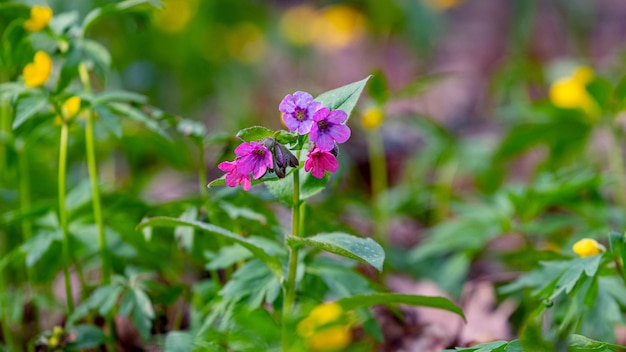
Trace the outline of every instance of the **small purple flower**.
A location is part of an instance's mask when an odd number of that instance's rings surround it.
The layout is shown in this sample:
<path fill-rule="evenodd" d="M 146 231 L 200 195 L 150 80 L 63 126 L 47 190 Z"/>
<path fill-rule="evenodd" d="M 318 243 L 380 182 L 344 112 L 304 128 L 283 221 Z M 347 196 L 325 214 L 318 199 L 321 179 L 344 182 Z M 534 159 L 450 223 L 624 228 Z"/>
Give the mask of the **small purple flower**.
<path fill-rule="evenodd" d="M 327 151 L 323 151 L 316 146 L 311 150 L 307 156 L 308 158 L 305 163 L 304 167 L 307 172 L 310 170 L 312 175 L 317 178 L 323 178 L 325 174 L 325 171 L 333 172 L 337 171 L 339 165 L 337 160 L 334 155 Z"/>
<path fill-rule="evenodd" d="M 245 142 L 239 145 L 235 150 L 235 154 L 240 157 L 237 163 L 237 169 L 240 174 L 249 175 L 251 172 L 254 179 L 258 179 L 264 175 L 269 167 L 270 170 L 273 166 L 272 155 L 266 147 L 259 143 L 254 141 L 249 143 Z"/>
<path fill-rule="evenodd" d="M 323 107 L 315 113 L 313 117 L 314 123 L 310 132 L 310 140 L 315 143 L 316 146 L 323 151 L 331 151 L 334 147 L 336 142 L 340 144 L 346 142 L 349 138 L 351 134 L 349 127 L 344 124 L 348 117 L 346 113 L 342 110 L 335 110 L 331 111 L 327 108 Z"/>
<path fill-rule="evenodd" d="M 293 95 L 289 94 L 283 99 L 279 105 L 279 109 L 282 113 L 282 119 L 284 123 L 290 131 L 296 131 L 302 135 L 310 132 L 313 122 L 313 115 L 324 106 L 320 103 L 314 101 L 312 96 L 308 93 L 300 91 L 296 91 Z"/>
<path fill-rule="evenodd" d="M 239 160 L 239 158 L 232 162 L 228 161 L 221 162 L 218 166 L 219 169 L 227 173 L 225 180 L 227 186 L 231 187 L 235 187 L 240 183 L 242 187 L 247 192 L 251 187 L 251 182 L 249 173 L 247 174 L 243 174 L 239 173 L 237 165 Z"/>

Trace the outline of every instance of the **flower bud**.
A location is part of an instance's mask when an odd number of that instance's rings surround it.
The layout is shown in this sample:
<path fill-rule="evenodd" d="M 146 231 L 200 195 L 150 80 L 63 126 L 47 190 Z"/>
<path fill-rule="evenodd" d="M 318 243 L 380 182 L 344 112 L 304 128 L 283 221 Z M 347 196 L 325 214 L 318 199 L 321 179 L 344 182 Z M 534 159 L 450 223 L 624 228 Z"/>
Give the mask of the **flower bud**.
<path fill-rule="evenodd" d="M 295 155 L 290 152 L 285 146 L 279 143 L 275 142 L 273 151 L 274 157 L 274 171 L 279 178 L 284 178 L 286 175 L 286 170 L 287 166 L 296 167 L 299 165 L 299 162 Z"/>

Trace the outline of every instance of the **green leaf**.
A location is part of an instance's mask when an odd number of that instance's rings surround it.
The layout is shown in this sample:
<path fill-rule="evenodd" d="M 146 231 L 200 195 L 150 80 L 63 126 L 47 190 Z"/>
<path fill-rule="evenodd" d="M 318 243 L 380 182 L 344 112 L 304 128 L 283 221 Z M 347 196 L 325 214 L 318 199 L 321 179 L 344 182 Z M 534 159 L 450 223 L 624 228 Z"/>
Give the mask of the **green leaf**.
<path fill-rule="evenodd" d="M 80 35 L 84 35 L 91 26 L 106 15 L 116 13 L 127 11 L 133 8 L 133 7 L 145 4 L 150 4 L 156 7 L 161 7 L 161 0 L 126 0 L 118 3 L 110 4 L 94 9 L 87 14 L 84 19 L 82 25 L 83 29 L 83 33 Z"/>
<path fill-rule="evenodd" d="M 160 127 L 158 123 L 152 119 L 141 110 L 125 103 L 112 102 L 107 105 L 114 112 L 122 116 L 130 118 L 143 124 L 149 129 L 154 132 L 159 134 L 168 139 L 168 137 L 164 130 Z"/>
<path fill-rule="evenodd" d="M 265 138 L 269 138 L 274 136 L 275 132 L 264 127 L 260 126 L 253 126 L 240 130 L 236 135 L 236 136 L 246 142 L 257 141 L 261 140 Z"/>
<path fill-rule="evenodd" d="M 602 258 L 603 257 L 600 255 L 572 260 L 569 267 L 558 280 L 554 291 L 549 298 L 550 302 L 564 291 L 566 294 L 570 293 L 581 278 L 583 271 L 588 277 L 593 277 L 596 273 Z"/>
<path fill-rule="evenodd" d="M 82 324 L 73 327 L 69 330 L 71 334 L 75 335 L 75 339 L 66 347 L 70 351 L 80 351 L 86 349 L 96 348 L 105 342 L 106 337 L 103 331 L 99 328 L 93 325 Z"/>
<path fill-rule="evenodd" d="M 383 248 L 376 242 L 370 238 L 362 238 L 339 232 L 323 233 L 310 237 L 303 238 L 290 236 L 287 240 L 289 245 L 304 245 L 323 250 L 359 261 L 363 263 L 370 264 L 378 270 L 382 271 L 385 255 Z"/>
<path fill-rule="evenodd" d="M 617 345 L 593 340 L 581 335 L 574 334 L 570 336 L 569 343 L 571 352 L 587 352 L 604 351 L 608 349 L 612 351 L 621 351 L 626 349 L 626 346 Z"/>
<path fill-rule="evenodd" d="M 77 43 L 79 49 L 82 53 L 82 61 L 90 61 L 93 65 L 94 70 L 98 75 L 102 81 L 106 81 L 108 71 L 112 63 L 111 55 L 107 49 L 100 43 L 92 40 L 84 39 Z"/>
<path fill-rule="evenodd" d="M 611 231 L 609 235 L 610 245 L 610 249 L 614 257 L 622 258 L 623 265 L 626 265 L 626 236 L 616 232 Z"/>
<path fill-rule="evenodd" d="M 118 138 L 122 138 L 122 130 L 120 122 L 120 118 L 107 107 L 105 106 L 94 106 L 93 108 L 98 117 L 98 121 L 102 122 L 105 128 Z"/>
<path fill-rule="evenodd" d="M 165 352 L 185 352 L 192 351 L 196 347 L 194 341 L 195 337 L 191 333 L 183 331 L 172 331 L 167 334 L 165 340 Z"/>
<path fill-rule="evenodd" d="M 217 226 L 197 221 L 191 221 L 168 217 L 155 217 L 146 220 L 137 226 L 137 231 L 147 227 L 165 227 L 188 226 L 218 235 L 226 239 L 239 244 L 253 253 L 255 257 L 263 261 L 278 278 L 283 278 L 282 266 L 278 258 L 268 255 L 263 248 L 253 243 L 247 239 L 239 235 Z"/>
<path fill-rule="evenodd" d="M 30 95 L 26 95 L 19 98 L 16 103 L 15 112 L 15 116 L 12 127 L 15 130 L 27 120 L 35 115 L 46 106 L 48 102 L 47 97 L 43 94 L 34 94 Z"/>
<path fill-rule="evenodd" d="M 384 304 L 387 305 L 396 305 L 400 304 L 441 309 L 454 313 L 465 319 L 462 309 L 444 297 L 411 295 L 406 294 L 386 293 L 372 293 L 342 298 L 336 301 L 344 310 L 353 310 L 358 308 Z"/>
<path fill-rule="evenodd" d="M 297 142 L 298 138 L 298 134 L 295 132 L 289 132 L 284 130 L 280 130 L 275 133 L 275 137 L 277 142 L 283 144 L 292 144 Z"/>
<path fill-rule="evenodd" d="M 343 110 L 349 116 L 354 108 L 366 84 L 371 77 L 371 75 L 364 79 L 326 92 L 319 95 L 315 100 L 321 103 L 328 108 L 332 110 Z"/>
<path fill-rule="evenodd" d="M 61 241 L 63 235 L 58 231 L 41 230 L 33 237 L 21 245 L 20 249 L 26 256 L 26 263 L 27 267 L 31 267 L 35 265 L 48 250 L 54 241 Z"/>
<path fill-rule="evenodd" d="M 92 105 L 103 105 L 112 102 L 131 102 L 139 104 L 146 104 L 149 99 L 145 96 L 137 93 L 121 90 L 112 90 L 108 91 L 105 91 L 94 96 L 92 101 Z"/>

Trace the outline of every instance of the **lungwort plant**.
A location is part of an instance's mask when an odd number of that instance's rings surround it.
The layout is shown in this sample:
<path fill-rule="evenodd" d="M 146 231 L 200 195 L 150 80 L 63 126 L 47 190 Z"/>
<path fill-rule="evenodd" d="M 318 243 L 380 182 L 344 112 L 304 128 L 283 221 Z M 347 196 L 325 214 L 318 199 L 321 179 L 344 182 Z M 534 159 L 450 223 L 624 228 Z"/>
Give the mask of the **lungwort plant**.
<path fill-rule="evenodd" d="M 229 347 L 239 350 L 275 350 L 280 348 L 285 351 L 322 350 L 345 350 L 352 340 L 351 328 L 360 323 L 377 338 L 382 338 L 380 331 L 367 307 L 380 304 L 392 305 L 403 304 L 433 307 L 451 311 L 462 316 L 461 310 L 445 298 L 376 292 L 366 278 L 354 271 L 354 263 L 358 262 L 382 271 L 385 255 L 383 248 L 373 240 L 342 232 L 310 233 L 306 226 L 307 202 L 327 187 L 333 173 L 340 168 L 339 145 L 348 141 L 351 131 L 347 124 L 348 118 L 369 78 L 321 94 L 315 99 L 308 93 L 300 91 L 287 95 L 279 105 L 282 121 L 288 129 L 275 131 L 259 126 L 244 129 L 236 133 L 241 142 L 234 150 L 235 160 L 222 162 L 217 166 L 227 174 L 210 183 L 211 187 L 224 185 L 249 191 L 261 183 L 278 200 L 291 209 L 291 225 L 289 230 L 266 228 L 259 233 L 249 232 L 236 223 L 232 226 L 242 234 L 214 224 L 185 218 L 156 217 L 147 219 L 139 225 L 140 230 L 155 227 L 191 227 L 219 238 L 222 244 L 218 254 L 210 255 L 209 268 L 237 268 L 222 288 L 212 282 L 198 298 L 205 303 L 206 315 L 199 317 L 191 332 L 172 332 L 165 341 L 167 346 L 183 344 L 189 349 Z"/>

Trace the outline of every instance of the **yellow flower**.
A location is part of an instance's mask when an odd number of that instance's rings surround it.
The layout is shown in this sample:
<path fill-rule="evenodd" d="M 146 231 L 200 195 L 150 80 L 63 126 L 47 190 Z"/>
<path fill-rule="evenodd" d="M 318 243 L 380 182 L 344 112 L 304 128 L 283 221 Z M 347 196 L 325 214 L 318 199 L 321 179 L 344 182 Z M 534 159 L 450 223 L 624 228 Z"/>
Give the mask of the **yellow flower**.
<path fill-rule="evenodd" d="M 593 71 L 588 67 L 583 66 L 577 68 L 570 76 L 561 78 L 554 82 L 550 89 L 549 96 L 551 101 L 555 106 L 563 108 L 580 109 L 593 116 L 597 113 L 597 106 L 586 89 L 586 85 L 593 79 Z"/>
<path fill-rule="evenodd" d="M 333 5 L 322 10 L 313 23 L 312 32 L 312 36 L 316 46 L 322 49 L 330 51 L 341 49 L 358 40 L 365 34 L 365 18 L 358 10 L 346 5 Z"/>
<path fill-rule="evenodd" d="M 62 106 L 62 113 L 65 120 L 68 120 L 76 116 L 80 110 L 81 100 L 78 96 L 72 96 L 65 101 Z"/>
<path fill-rule="evenodd" d="M 46 27 L 51 19 L 53 14 L 52 10 L 48 7 L 32 6 L 30 13 L 30 18 L 24 22 L 24 28 L 29 31 L 34 32 L 39 31 Z"/>
<path fill-rule="evenodd" d="M 575 253 L 581 257 L 586 257 L 596 255 L 600 253 L 605 250 L 604 246 L 603 246 L 593 239 L 588 238 L 584 238 L 575 243 L 572 248 Z"/>
<path fill-rule="evenodd" d="M 30 87 L 36 87 L 43 86 L 48 79 L 52 70 L 52 61 L 48 54 L 42 51 L 37 51 L 34 57 L 34 61 L 30 63 L 25 66 L 23 71 L 23 75 L 25 86 Z"/>
<path fill-rule="evenodd" d="M 52 349 L 55 349 L 60 346 L 59 345 L 60 339 L 55 335 L 56 336 L 51 336 L 48 340 L 48 347 Z"/>
<path fill-rule="evenodd" d="M 363 126 L 367 129 L 375 129 L 379 127 L 383 120 L 383 114 L 382 110 L 378 107 L 374 106 L 369 108 L 363 113 L 361 122 Z"/>
<path fill-rule="evenodd" d="M 320 351 L 337 351 L 345 349 L 350 343 L 352 339 L 352 334 L 349 326 L 340 325 L 338 326 L 333 326 L 322 329 L 317 332 L 311 337 L 308 339 L 308 343 L 311 350 Z"/>

